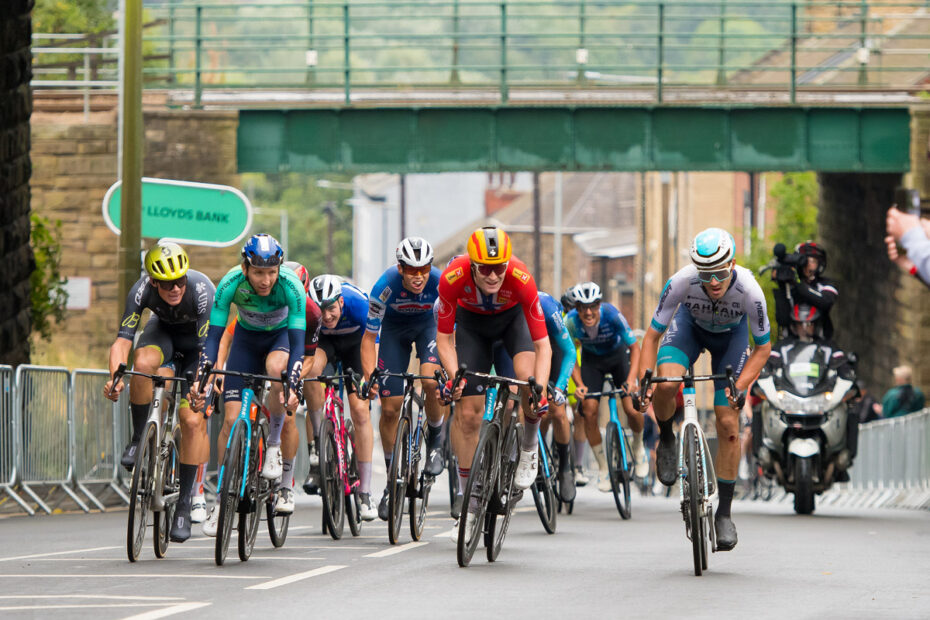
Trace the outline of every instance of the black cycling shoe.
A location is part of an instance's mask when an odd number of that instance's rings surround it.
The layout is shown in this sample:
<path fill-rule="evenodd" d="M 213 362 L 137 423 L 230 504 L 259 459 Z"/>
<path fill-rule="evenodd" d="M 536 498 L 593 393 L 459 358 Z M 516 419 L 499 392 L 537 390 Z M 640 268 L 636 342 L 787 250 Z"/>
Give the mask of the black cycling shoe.
<path fill-rule="evenodd" d="M 572 502 L 576 496 L 576 487 L 574 479 L 574 473 L 569 469 L 564 470 L 566 471 L 559 472 L 559 492 L 561 501 L 565 503 Z"/>
<path fill-rule="evenodd" d="M 835 479 L 836 481 L 842 483 L 846 483 L 850 481 L 850 477 L 848 471 L 849 470 L 842 470 L 836 472 Z"/>
<path fill-rule="evenodd" d="M 463 499 L 463 494 L 456 494 L 455 499 L 450 511 L 450 516 L 454 519 L 458 520 L 461 514 Z"/>
<path fill-rule="evenodd" d="M 138 442 L 131 442 L 124 450 L 121 457 L 121 465 L 128 470 L 131 470 L 135 464 L 138 447 Z"/>
<path fill-rule="evenodd" d="M 724 517 L 718 514 L 715 517 L 716 549 L 718 551 L 728 551 L 733 549 L 737 543 L 737 533 L 735 525 L 729 516 Z"/>
<path fill-rule="evenodd" d="M 441 430 L 440 428 L 427 427 L 426 447 L 427 457 L 423 472 L 431 476 L 438 476 L 443 470 L 443 456 Z"/>
<path fill-rule="evenodd" d="M 308 495 L 315 495 L 319 494 L 318 470 L 315 470 L 315 468 L 311 467 L 305 480 L 302 486 L 304 492 Z"/>
<path fill-rule="evenodd" d="M 190 510 L 184 510 L 178 509 L 174 515 L 171 529 L 169 533 L 170 542 L 182 543 L 191 537 L 191 523 Z"/>
<path fill-rule="evenodd" d="M 378 506 L 378 517 L 383 521 L 387 521 L 389 517 L 389 492 L 386 488 L 381 499 Z"/>
<path fill-rule="evenodd" d="M 660 438 L 656 454 L 656 463 L 657 475 L 662 485 L 671 486 L 675 484 L 677 476 L 677 451 L 674 436 L 666 442 Z"/>

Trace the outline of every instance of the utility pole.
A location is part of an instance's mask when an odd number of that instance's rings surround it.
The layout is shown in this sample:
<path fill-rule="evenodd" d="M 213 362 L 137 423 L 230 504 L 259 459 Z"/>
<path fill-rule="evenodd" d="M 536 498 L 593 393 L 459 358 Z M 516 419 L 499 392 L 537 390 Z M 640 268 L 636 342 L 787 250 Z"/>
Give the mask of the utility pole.
<path fill-rule="evenodd" d="M 534 263 L 533 272 L 537 281 L 537 287 L 541 286 L 542 269 L 541 260 L 541 233 L 540 235 L 541 221 L 540 192 L 539 181 L 540 174 L 534 171 L 533 176 L 533 257 Z"/>
<path fill-rule="evenodd" d="M 121 206 L 119 248 L 118 254 L 119 288 L 118 300 L 124 300 L 133 284 L 138 280 L 141 269 L 141 208 L 143 144 L 142 93 L 142 55 L 141 50 L 142 28 L 142 0 L 125 0 L 125 13 L 121 44 L 123 49 L 124 64 L 122 111 L 123 119 L 121 177 Z M 123 311 L 118 309 L 118 319 Z"/>
<path fill-rule="evenodd" d="M 326 273 L 330 274 L 334 273 L 333 258 L 333 245 L 334 223 L 334 217 L 335 203 L 331 201 L 327 201 L 324 206 L 323 211 L 326 216 L 327 220 L 326 258 Z"/>
<path fill-rule="evenodd" d="M 399 204 L 400 234 L 400 240 L 406 238 L 406 175 L 402 173 L 400 175 L 399 191 L 400 197 Z"/>

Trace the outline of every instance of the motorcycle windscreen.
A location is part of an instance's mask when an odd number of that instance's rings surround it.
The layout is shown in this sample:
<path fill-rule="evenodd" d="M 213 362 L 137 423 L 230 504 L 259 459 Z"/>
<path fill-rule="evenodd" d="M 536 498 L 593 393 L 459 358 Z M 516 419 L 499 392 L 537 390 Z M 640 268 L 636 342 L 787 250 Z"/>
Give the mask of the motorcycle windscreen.
<path fill-rule="evenodd" d="M 816 391 L 828 369 L 827 364 L 829 357 L 829 352 L 825 347 L 815 344 L 804 344 L 798 343 L 783 351 L 785 363 L 785 370 L 784 377 L 792 387 L 791 391 L 800 396 L 806 396 Z"/>

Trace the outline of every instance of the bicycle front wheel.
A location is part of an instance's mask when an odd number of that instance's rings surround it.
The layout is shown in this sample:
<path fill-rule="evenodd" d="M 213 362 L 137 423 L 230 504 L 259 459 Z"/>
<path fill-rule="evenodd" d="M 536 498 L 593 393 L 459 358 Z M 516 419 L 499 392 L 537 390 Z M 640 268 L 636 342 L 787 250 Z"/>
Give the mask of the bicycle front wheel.
<path fill-rule="evenodd" d="M 693 553 L 694 574 L 700 577 L 703 569 L 706 564 L 704 542 L 703 503 L 703 474 L 698 457 L 700 440 L 694 427 L 689 424 L 685 430 L 684 447 L 686 454 L 687 473 L 686 477 L 687 491 L 685 498 L 687 506 L 686 518 L 689 527 Z"/>
<path fill-rule="evenodd" d="M 320 490 L 323 502 L 323 511 L 326 527 L 334 540 L 341 539 L 344 529 L 344 510 L 345 506 L 343 482 L 340 475 L 335 433 L 334 426 L 330 420 L 324 419 L 321 425 L 320 440 Z"/>
<path fill-rule="evenodd" d="M 127 554 L 130 562 L 134 562 L 138 559 L 144 540 L 148 513 L 154 489 L 154 481 L 156 465 L 156 434 L 157 428 L 155 422 L 148 422 L 143 429 L 142 437 L 139 441 L 135 464 L 133 469 L 130 492 L 130 500 L 127 527 Z"/>
<path fill-rule="evenodd" d="M 609 422 L 607 427 L 606 434 L 607 439 L 606 454 L 612 491 L 619 514 L 623 520 L 631 519 L 631 474 L 630 449 L 622 429 L 615 422 Z"/>
<path fill-rule="evenodd" d="M 389 542 L 395 545 L 399 539 L 400 531 L 403 519 L 403 509 L 406 502 L 406 494 L 410 472 L 410 437 L 411 431 L 409 418 L 405 415 L 401 415 L 398 422 L 394 445 L 394 452 L 388 477 L 388 507 L 389 511 L 388 528 Z"/>
<path fill-rule="evenodd" d="M 556 485 L 557 473 L 556 464 L 553 460 L 545 441 L 539 441 L 539 472 L 531 488 L 536 509 L 545 530 L 548 534 L 554 534 L 556 527 L 556 517 L 558 509 L 556 497 Z"/>
<path fill-rule="evenodd" d="M 427 475 L 420 466 L 421 462 L 421 455 L 426 454 L 425 440 L 426 428 L 422 426 L 416 434 L 420 439 L 412 439 L 412 455 L 408 488 L 409 502 L 408 506 L 410 533 L 412 540 L 419 541 L 423 534 L 430 491 L 434 478 Z"/>
<path fill-rule="evenodd" d="M 486 554 L 489 562 L 495 561 L 499 555 L 508 529 L 517 492 L 514 485 L 514 479 L 519 459 L 519 448 L 522 438 L 523 426 L 519 424 L 513 424 L 506 434 L 502 443 L 499 469 L 495 493 L 498 515 L 489 511 L 486 538 Z"/>
<path fill-rule="evenodd" d="M 162 496 L 165 501 L 164 510 L 153 514 L 153 539 L 155 555 L 159 558 L 165 557 L 169 541 L 169 534 L 177 503 L 180 499 L 178 494 L 180 485 L 179 478 L 180 465 L 178 447 L 180 443 L 180 428 L 176 427 L 172 433 L 166 436 L 164 455 L 156 461 L 160 464 L 156 469 L 162 469 L 161 476 Z M 156 482 L 160 475 L 156 474 Z"/>
<path fill-rule="evenodd" d="M 288 531 L 290 514 L 276 513 L 275 506 L 276 495 L 272 494 L 266 503 L 266 517 L 269 534 L 272 543 L 275 548 L 279 548 L 284 545 Z"/>
<path fill-rule="evenodd" d="M 479 538 L 483 530 L 488 505 L 495 483 L 499 463 L 497 454 L 498 446 L 499 429 L 496 425 L 485 423 L 482 428 L 463 496 L 462 510 L 458 524 L 457 559 L 460 567 L 467 567 L 479 542 Z"/>
<path fill-rule="evenodd" d="M 345 447 L 347 455 L 346 461 L 348 469 L 347 474 L 350 488 L 350 492 L 344 496 L 346 521 L 348 522 L 350 531 L 353 537 L 357 537 L 361 535 L 362 521 L 360 515 L 360 495 L 358 482 L 360 480 L 357 457 L 352 436 L 353 428 L 350 420 L 347 424 Z"/>
<path fill-rule="evenodd" d="M 250 450 L 248 476 L 245 489 L 244 504 L 239 511 L 238 538 L 238 553 L 241 561 L 247 561 L 254 549 L 260 524 L 261 513 L 260 506 L 266 501 L 270 491 L 270 482 L 262 477 L 260 472 L 263 466 L 267 437 L 267 428 L 261 424 L 257 424 Z"/>
<path fill-rule="evenodd" d="M 232 532 L 238 511 L 240 490 L 243 476 L 243 465 L 245 458 L 245 432 L 243 424 L 236 423 L 232 432 L 232 439 L 225 454 L 222 473 L 222 479 L 218 492 L 217 501 L 220 509 L 215 545 L 215 561 L 217 565 L 224 565 Z"/>

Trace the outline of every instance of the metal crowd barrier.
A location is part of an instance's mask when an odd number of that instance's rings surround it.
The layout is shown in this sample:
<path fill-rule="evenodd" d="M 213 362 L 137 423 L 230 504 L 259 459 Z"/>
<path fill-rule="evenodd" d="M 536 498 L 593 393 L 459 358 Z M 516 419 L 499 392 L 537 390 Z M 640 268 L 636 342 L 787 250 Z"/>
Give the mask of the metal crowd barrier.
<path fill-rule="evenodd" d="M 19 417 L 19 409 L 16 405 L 14 373 L 12 366 L 2 365 L 0 369 L 0 489 L 30 515 L 34 515 L 34 510 L 15 490 L 20 468 L 22 443 L 19 433 L 20 424 Z"/>

